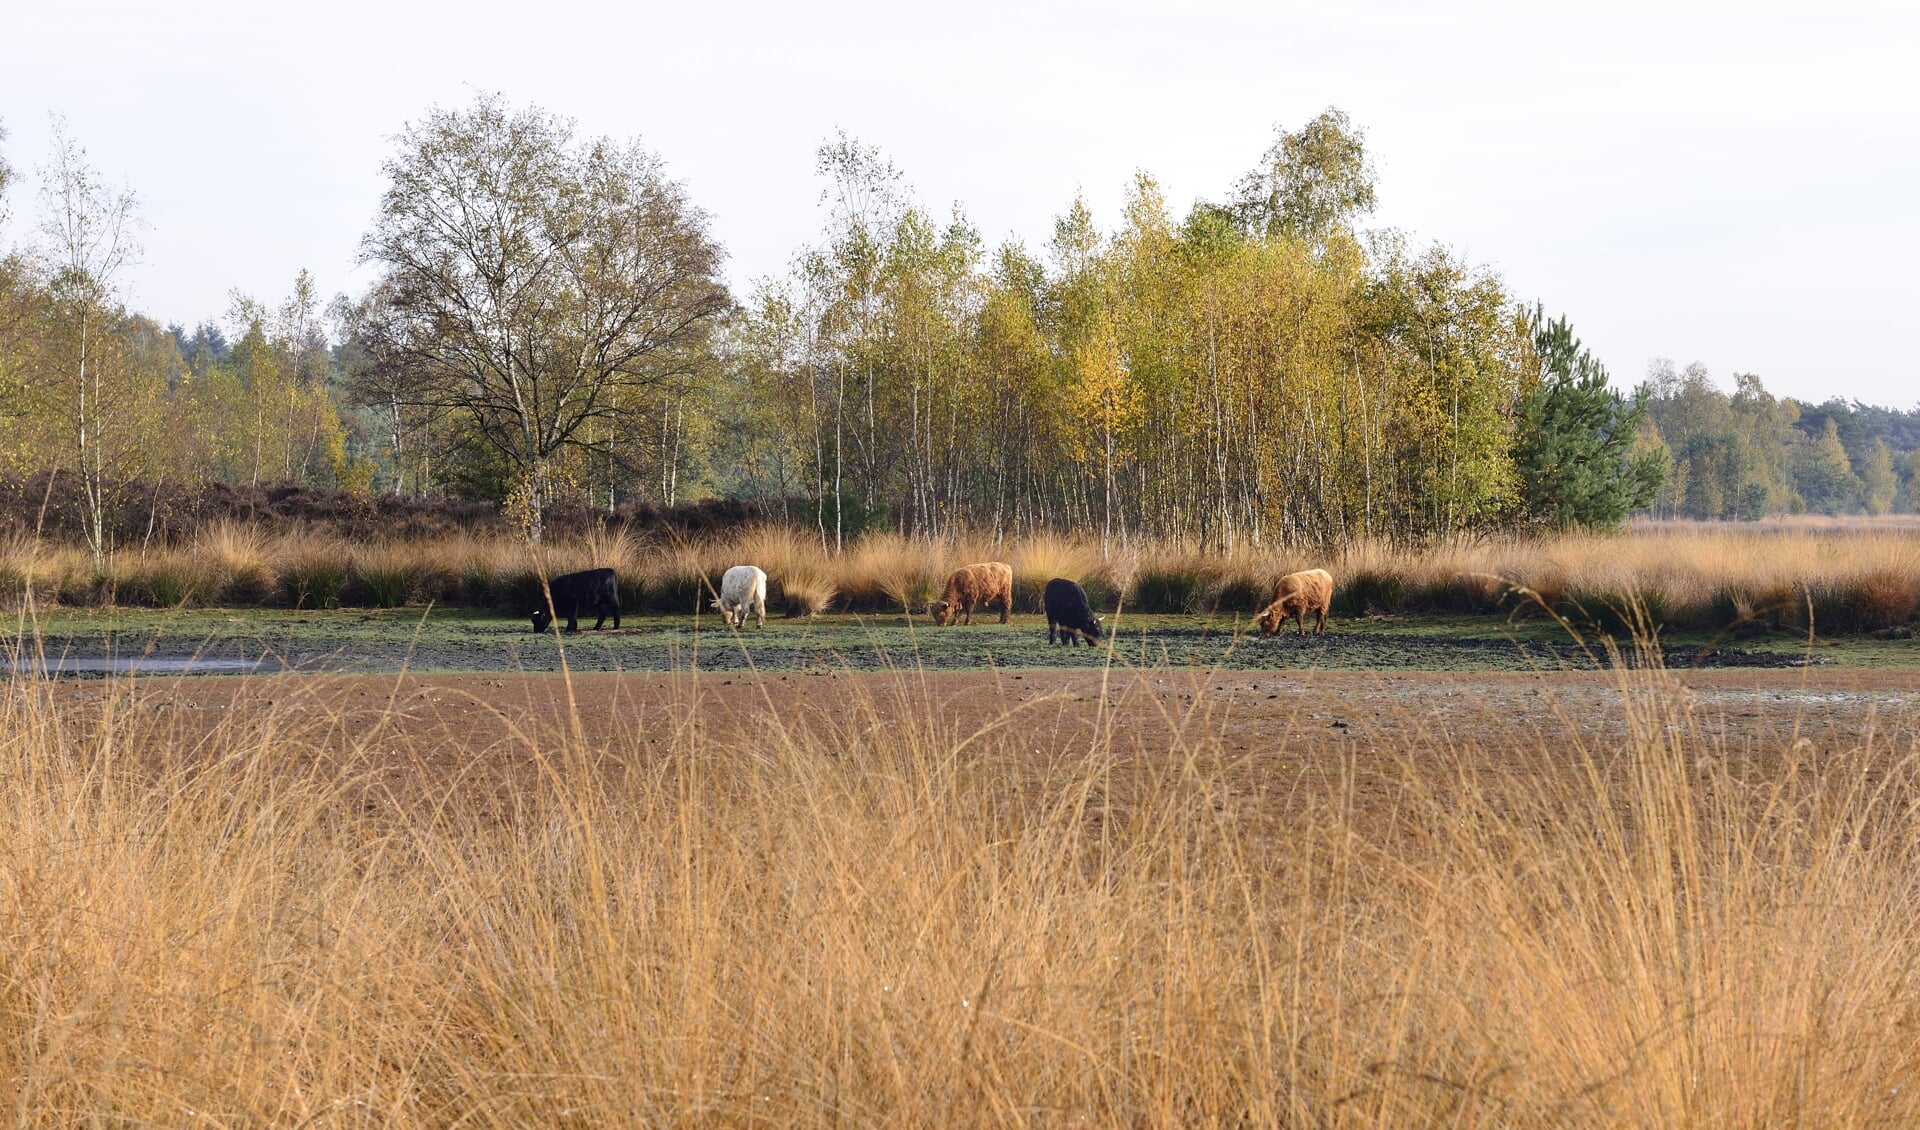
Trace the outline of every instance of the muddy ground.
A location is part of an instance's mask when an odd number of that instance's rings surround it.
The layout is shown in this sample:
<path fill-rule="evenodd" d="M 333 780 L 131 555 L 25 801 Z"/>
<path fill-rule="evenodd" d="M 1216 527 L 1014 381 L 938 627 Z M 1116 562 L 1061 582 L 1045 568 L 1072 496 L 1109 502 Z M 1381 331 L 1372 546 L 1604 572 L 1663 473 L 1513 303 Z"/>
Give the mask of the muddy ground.
<path fill-rule="evenodd" d="M 630 617 L 622 625 L 559 638 L 533 634 L 524 622 L 472 611 L 203 611 L 163 613 L 122 611 L 107 613 L 73 611 L 16 626 L 5 657 L 16 667 L 83 675 L 134 669 L 147 673 L 321 672 L 555 672 L 675 671 L 770 672 L 919 670 L 938 671 L 1085 669 L 1107 665 L 1136 669 L 1493 671 L 1592 670 L 1607 664 L 1604 649 L 1549 622 L 1504 620 L 1498 616 L 1374 617 L 1337 623 L 1326 635 L 1258 637 L 1243 620 L 1169 616 L 1125 618 L 1111 634 L 1111 648 L 1049 646 L 1043 619 L 1030 614 L 943 629 L 902 617 L 829 616 L 814 620 L 776 620 L 735 634 L 713 617 Z M 1673 636 L 1662 641 L 1669 667 L 1774 668 L 1820 665 L 1920 666 L 1920 641 L 1814 641 L 1784 636 L 1739 641 Z"/>
<path fill-rule="evenodd" d="M 102 710 L 117 716 L 117 749 L 164 750 L 169 758 L 221 758 L 256 747 L 301 760 L 315 756 L 348 769 L 375 804 L 457 803 L 484 817 L 508 817 L 529 788 L 583 771 L 603 773 L 614 784 L 635 771 L 651 775 L 673 755 L 711 766 L 793 750 L 875 765 L 910 741 L 990 762 L 996 778 L 1034 780 L 1038 797 L 1055 771 L 1101 749 L 1119 764 L 1178 766 L 1191 756 L 1221 788 L 1221 802 L 1250 819 L 1281 820 L 1331 796 L 1363 826 L 1392 829 L 1416 778 L 1458 781 L 1464 767 L 1480 788 L 1584 789 L 1586 756 L 1622 775 L 1633 767 L 1632 697 L 1643 742 L 1651 726 L 1678 739 L 1689 758 L 1726 761 L 1767 780 L 1789 758 L 1804 764 L 1857 756 L 1864 746 L 1900 757 L 1920 754 L 1920 681 L 1907 671 L 1803 670 L 1693 670 L 1671 674 L 1564 671 L 1411 672 L 1087 671 L 729 673 L 299 675 L 58 680 L 44 684 L 62 724 L 84 748 Z M 1667 707 L 1654 711 L 1648 689 L 1658 682 Z"/>
<path fill-rule="evenodd" d="M 628 619 L 620 630 L 534 636 L 519 621 L 469 612 L 76 614 L 15 634 L 15 651 L 37 670 L 77 671 L 44 683 L 62 721 L 84 745 L 97 711 L 112 708 L 132 728 L 123 745 L 169 752 L 169 757 L 255 744 L 341 758 L 380 790 L 437 797 L 457 788 L 483 810 L 507 811 L 555 751 L 589 750 L 592 760 L 616 776 L 691 748 L 751 757 L 790 737 L 806 748 L 869 758 L 910 740 L 991 750 L 1039 775 L 1094 748 L 1153 764 L 1201 751 L 1248 805 L 1275 813 L 1274 803 L 1351 789 L 1359 811 L 1391 813 L 1403 796 L 1409 766 L 1453 762 L 1532 788 L 1577 765 L 1581 748 L 1608 755 L 1632 748 L 1630 714 L 1679 728 L 1692 755 L 1748 759 L 1764 768 L 1789 752 L 1819 758 L 1859 749 L 1865 737 L 1911 750 L 1920 731 L 1920 645 L 1913 642 L 1671 639 L 1665 648 L 1667 707 L 1630 709 L 1622 688 L 1666 679 L 1654 673 L 1598 669 L 1606 653 L 1581 647 L 1561 626 L 1490 617 L 1364 619 L 1337 624 L 1326 636 L 1249 637 L 1243 625 L 1190 617 L 1134 617 L 1115 636 L 1112 649 L 1049 647 L 1043 620 L 938 629 L 902 617 L 772 621 L 736 634 L 703 617 Z M 103 677 L 106 669 L 146 663 L 140 678 Z M 170 674 L 254 672 L 249 678 Z"/>

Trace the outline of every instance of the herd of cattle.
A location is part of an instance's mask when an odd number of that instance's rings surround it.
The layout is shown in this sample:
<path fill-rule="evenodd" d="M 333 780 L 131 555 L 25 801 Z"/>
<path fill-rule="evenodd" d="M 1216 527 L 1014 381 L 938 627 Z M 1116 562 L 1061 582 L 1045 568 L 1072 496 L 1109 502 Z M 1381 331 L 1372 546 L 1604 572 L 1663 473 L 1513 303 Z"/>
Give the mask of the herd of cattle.
<path fill-rule="evenodd" d="M 615 571 L 609 567 L 561 575 L 549 581 L 550 607 L 536 608 L 532 615 L 533 631 L 544 632 L 558 619 L 564 619 L 566 632 L 577 632 L 579 619 L 592 614 L 597 631 L 610 616 L 617 630 L 621 622 Z M 1013 592 L 1013 571 L 1005 562 L 983 562 L 962 567 L 949 576 L 940 598 L 930 603 L 929 610 L 937 626 L 948 627 L 957 618 L 969 626 L 975 608 L 986 609 L 998 602 L 1000 623 L 1009 623 Z M 1287 574 L 1278 581 L 1273 599 L 1256 619 L 1262 636 L 1278 633 L 1290 616 L 1295 619 L 1303 637 L 1307 615 L 1316 615 L 1316 634 L 1324 632 L 1333 593 L 1332 574 L 1321 568 Z M 1043 604 L 1048 623 L 1049 644 L 1082 641 L 1091 646 L 1100 640 L 1102 617 L 1094 615 L 1085 590 L 1077 581 L 1054 577 L 1044 587 Z M 736 565 L 725 571 L 713 606 L 731 628 L 743 628 L 749 615 L 764 629 L 768 574 L 754 565 Z"/>

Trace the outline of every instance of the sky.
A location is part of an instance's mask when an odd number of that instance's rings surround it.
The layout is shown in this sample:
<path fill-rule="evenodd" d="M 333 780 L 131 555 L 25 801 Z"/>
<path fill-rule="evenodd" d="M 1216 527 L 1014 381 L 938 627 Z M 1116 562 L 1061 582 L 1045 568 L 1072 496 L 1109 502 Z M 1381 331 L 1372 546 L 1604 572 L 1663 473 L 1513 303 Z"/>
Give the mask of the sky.
<path fill-rule="evenodd" d="M 1513 294 L 1564 315 L 1622 386 L 1640 380 L 1654 357 L 1704 364 L 1725 388 L 1736 372 L 1758 373 L 1772 391 L 1815 402 L 1836 395 L 1905 408 L 1920 404 L 1920 361 L 1910 343 L 1920 298 L 1920 5 L 1890 2 L 1603 3 L 1044 3 L 527 3 L 344 0 L 322 6 L 215 2 L 35 4 L 14 0 L 0 21 L 0 151 L 18 171 L 0 248 L 30 239 L 38 208 L 34 171 L 51 153 L 50 114 L 59 114 L 94 166 L 139 194 L 143 253 L 127 280 L 133 306 L 186 325 L 224 316 L 233 290 L 276 304 L 306 267 L 326 294 L 363 290 L 372 273 L 355 262 L 398 132 L 432 106 L 462 106 L 484 91 L 576 118 L 581 133 L 643 139 L 711 216 L 737 294 L 780 271 L 825 222 L 812 154 L 837 129 L 884 150 L 935 212 L 959 203 L 990 244 L 1013 238 L 1038 249 L 1078 192 L 1110 228 L 1135 171 L 1154 174 L 1175 210 L 1224 195 L 1274 137 L 1337 105 L 1366 133 L 1382 204 L 1372 220 L 1499 273 Z"/>

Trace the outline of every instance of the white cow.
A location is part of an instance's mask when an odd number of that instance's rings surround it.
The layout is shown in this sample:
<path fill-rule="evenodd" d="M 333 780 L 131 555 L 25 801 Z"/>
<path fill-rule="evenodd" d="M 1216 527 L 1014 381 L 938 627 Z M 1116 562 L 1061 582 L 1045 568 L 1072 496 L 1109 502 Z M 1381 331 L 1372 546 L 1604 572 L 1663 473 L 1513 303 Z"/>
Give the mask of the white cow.
<path fill-rule="evenodd" d="M 756 616 L 760 629 L 765 627 L 765 606 L 767 590 L 767 574 L 759 568 L 751 565 L 738 565 L 727 569 L 722 578 L 719 598 L 710 602 L 713 608 L 721 611 L 729 627 L 743 627 L 749 612 Z"/>

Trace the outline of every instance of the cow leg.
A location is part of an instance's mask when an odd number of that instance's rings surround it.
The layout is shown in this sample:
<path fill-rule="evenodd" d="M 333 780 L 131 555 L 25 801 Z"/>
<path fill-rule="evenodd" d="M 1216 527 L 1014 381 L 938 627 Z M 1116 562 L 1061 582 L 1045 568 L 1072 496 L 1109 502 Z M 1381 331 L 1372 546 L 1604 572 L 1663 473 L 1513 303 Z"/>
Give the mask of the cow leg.
<path fill-rule="evenodd" d="M 565 629 L 565 633 L 573 634 L 578 632 L 577 615 L 569 615 Z"/>
<path fill-rule="evenodd" d="M 595 631 L 601 630 L 607 617 L 602 613 L 596 620 L 594 626 Z"/>
<path fill-rule="evenodd" d="M 1326 613 L 1323 608 L 1317 615 L 1316 635 L 1323 634 L 1326 626 Z"/>
<path fill-rule="evenodd" d="M 1010 616 L 1011 598 L 1009 593 L 1001 593 L 1000 600 L 1002 606 L 1000 614 L 1000 623 L 1003 625 L 1010 623 Z"/>
<path fill-rule="evenodd" d="M 1048 642 L 1051 647 L 1056 643 L 1056 623 L 1050 619 L 1048 623 Z"/>
<path fill-rule="evenodd" d="M 765 604 L 764 597 L 757 597 L 754 603 L 754 607 L 757 623 L 757 628 L 764 630 L 765 620 Z"/>
<path fill-rule="evenodd" d="M 973 602 L 969 601 L 964 605 L 964 616 L 963 623 L 966 627 L 971 625 L 971 615 L 974 608 Z"/>

